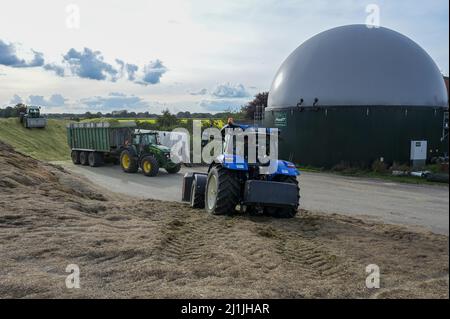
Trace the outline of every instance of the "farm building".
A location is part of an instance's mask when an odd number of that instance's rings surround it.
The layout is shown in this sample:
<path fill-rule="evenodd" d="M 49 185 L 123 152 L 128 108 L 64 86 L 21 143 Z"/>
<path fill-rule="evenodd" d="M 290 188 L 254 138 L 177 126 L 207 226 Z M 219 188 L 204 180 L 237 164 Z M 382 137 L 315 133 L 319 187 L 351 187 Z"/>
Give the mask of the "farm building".
<path fill-rule="evenodd" d="M 423 141 L 427 159 L 448 153 L 448 96 L 443 77 L 433 60 L 419 45 L 402 34 L 386 28 L 369 28 L 364 25 L 348 25 L 325 31 L 307 40 L 291 53 L 281 66 L 275 76 L 270 90 L 264 118 L 264 126 L 281 128 L 280 157 L 292 160 L 299 164 L 320 167 L 330 167 L 343 162 L 350 165 L 369 166 L 378 158 L 388 163 L 406 163 L 410 161 L 412 141 Z"/>

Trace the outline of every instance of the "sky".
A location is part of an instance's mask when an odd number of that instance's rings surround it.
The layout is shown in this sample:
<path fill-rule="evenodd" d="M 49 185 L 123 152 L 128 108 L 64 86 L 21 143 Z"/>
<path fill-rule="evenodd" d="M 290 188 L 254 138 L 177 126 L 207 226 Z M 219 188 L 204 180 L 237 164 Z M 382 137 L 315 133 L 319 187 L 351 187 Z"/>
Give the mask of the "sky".
<path fill-rule="evenodd" d="M 379 25 L 401 32 L 423 47 L 434 60 L 443 74 L 449 74 L 449 2 L 445 0 L 368 0 L 222 0 L 134 0 L 130 1 L 44 0 L 38 1 L 4 0 L 0 12 L 0 108 L 21 102 L 43 106 L 44 113 L 63 112 L 77 113 L 122 110 L 157 113 L 165 109 L 172 111 L 213 112 L 238 109 L 259 92 L 269 90 L 276 71 L 287 56 L 302 43 L 316 34 L 331 28 L 348 24 L 365 24 L 369 14 L 366 10 L 368 5 L 375 4 L 379 9 Z"/>

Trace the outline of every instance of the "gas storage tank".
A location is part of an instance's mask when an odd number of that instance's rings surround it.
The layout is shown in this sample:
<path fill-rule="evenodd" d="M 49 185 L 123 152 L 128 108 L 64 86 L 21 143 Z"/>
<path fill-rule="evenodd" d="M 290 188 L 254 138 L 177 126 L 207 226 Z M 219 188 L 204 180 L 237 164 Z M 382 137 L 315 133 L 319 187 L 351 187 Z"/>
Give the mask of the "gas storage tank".
<path fill-rule="evenodd" d="M 299 164 L 321 167 L 330 167 L 342 163 L 354 166 L 369 167 L 376 159 L 382 159 L 388 163 L 408 163 L 410 159 L 410 146 L 412 140 L 427 140 L 427 158 L 441 156 L 448 152 L 448 140 L 445 136 L 444 120 L 446 112 L 448 117 L 448 96 L 443 77 L 433 60 L 420 46 L 406 36 L 386 28 L 369 28 L 365 25 L 348 25 L 325 31 L 307 40 L 291 53 L 278 70 L 272 83 L 265 112 L 265 125 L 281 128 L 280 157 L 291 159 Z"/>

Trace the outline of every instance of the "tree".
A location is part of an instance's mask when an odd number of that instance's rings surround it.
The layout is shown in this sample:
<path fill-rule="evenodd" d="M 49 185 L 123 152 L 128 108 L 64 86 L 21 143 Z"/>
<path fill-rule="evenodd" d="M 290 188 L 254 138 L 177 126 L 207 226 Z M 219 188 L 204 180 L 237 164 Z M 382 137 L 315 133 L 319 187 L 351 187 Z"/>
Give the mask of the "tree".
<path fill-rule="evenodd" d="M 168 130 L 170 128 L 176 127 L 179 123 L 179 119 L 176 116 L 176 115 L 169 113 L 171 112 L 167 109 L 162 112 L 162 115 L 157 118 L 157 124 L 160 128 L 164 128 Z"/>
<path fill-rule="evenodd" d="M 257 94 L 256 94 L 253 100 L 248 103 L 243 107 L 241 111 L 245 114 L 245 118 L 248 119 L 254 119 L 254 114 L 257 107 L 261 107 L 263 108 L 267 107 L 268 95 L 269 92 L 262 92 Z"/>

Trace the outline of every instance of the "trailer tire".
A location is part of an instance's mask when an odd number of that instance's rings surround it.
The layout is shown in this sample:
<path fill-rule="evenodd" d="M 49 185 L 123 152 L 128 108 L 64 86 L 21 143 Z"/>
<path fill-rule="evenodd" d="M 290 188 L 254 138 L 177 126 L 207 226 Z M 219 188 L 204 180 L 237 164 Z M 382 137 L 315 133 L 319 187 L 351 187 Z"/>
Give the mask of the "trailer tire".
<path fill-rule="evenodd" d="M 205 193 L 198 190 L 196 180 L 194 179 L 192 183 L 191 190 L 191 196 L 190 205 L 192 208 L 196 208 L 200 209 L 205 207 Z"/>
<path fill-rule="evenodd" d="M 101 153 L 95 152 L 90 152 L 88 156 L 88 162 L 91 167 L 96 167 L 101 165 L 103 161 L 103 158 Z"/>
<path fill-rule="evenodd" d="M 136 173 L 138 170 L 138 164 L 136 159 L 134 155 L 129 149 L 126 149 L 121 152 L 120 159 L 120 164 L 123 171 L 127 173 Z"/>
<path fill-rule="evenodd" d="M 266 207 L 264 208 L 264 212 L 269 215 L 276 218 L 291 218 L 295 217 L 298 211 L 298 203 L 297 206 L 293 207 Z M 297 178 L 294 176 L 282 175 L 280 175 L 275 177 L 274 181 L 294 184 L 297 186 L 297 190 L 298 190 L 297 194 L 299 194 L 299 190 L 300 191 L 298 184 Z M 301 197 L 298 195 L 298 199 Z"/>
<path fill-rule="evenodd" d="M 235 173 L 221 166 L 215 166 L 210 171 L 208 175 L 205 192 L 205 203 L 206 211 L 215 215 L 223 215 L 232 214 L 235 210 L 240 198 L 240 183 Z"/>
<path fill-rule="evenodd" d="M 175 174 L 179 172 L 181 168 L 181 165 L 179 164 L 174 167 L 172 168 L 167 168 L 166 171 L 170 174 Z"/>
<path fill-rule="evenodd" d="M 80 153 L 80 164 L 86 166 L 89 164 L 88 161 L 88 152 L 83 151 L 81 152 Z"/>
<path fill-rule="evenodd" d="M 148 176 L 153 177 L 157 175 L 159 171 L 159 165 L 157 160 L 154 156 L 150 155 L 149 155 L 142 157 L 141 164 L 141 168 L 144 175 Z"/>
<path fill-rule="evenodd" d="M 71 157 L 73 164 L 78 165 L 80 164 L 80 152 L 78 151 L 73 150 L 71 153 Z"/>

